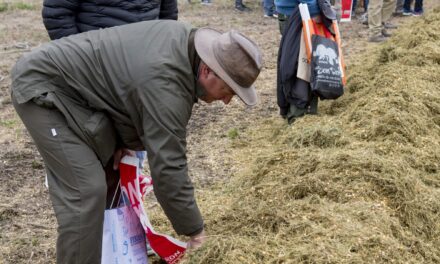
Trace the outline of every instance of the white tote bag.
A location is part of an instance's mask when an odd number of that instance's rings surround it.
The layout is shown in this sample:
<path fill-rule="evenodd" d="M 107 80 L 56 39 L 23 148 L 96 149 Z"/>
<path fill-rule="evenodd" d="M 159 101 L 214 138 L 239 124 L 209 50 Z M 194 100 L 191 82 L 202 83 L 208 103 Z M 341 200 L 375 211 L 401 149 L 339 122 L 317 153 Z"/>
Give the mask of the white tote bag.
<path fill-rule="evenodd" d="M 146 245 L 145 232 L 137 215 L 130 204 L 127 204 L 117 208 L 105 210 L 103 230 L 102 253 L 101 264 L 148 264 L 148 259 Z"/>

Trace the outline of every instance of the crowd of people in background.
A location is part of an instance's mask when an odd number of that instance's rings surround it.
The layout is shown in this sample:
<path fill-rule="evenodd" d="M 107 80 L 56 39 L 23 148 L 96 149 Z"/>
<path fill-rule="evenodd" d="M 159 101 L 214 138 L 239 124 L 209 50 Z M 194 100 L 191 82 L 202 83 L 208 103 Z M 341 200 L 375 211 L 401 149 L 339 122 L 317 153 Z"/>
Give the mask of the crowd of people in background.
<path fill-rule="evenodd" d="M 389 29 L 394 29 L 398 27 L 388 21 L 393 16 L 422 16 L 424 12 L 423 7 L 423 0 L 352 0 L 352 18 L 369 27 L 368 42 L 382 42 L 392 35 Z M 296 6 L 300 3 L 305 3 L 311 6 L 318 1 L 316 0 L 262 0 L 263 17 L 278 19 L 280 32 L 282 34 L 286 22 Z M 245 5 L 242 0 L 234 0 L 235 10 L 239 12 L 249 12 L 253 10 Z M 337 10 L 340 5 L 341 0 L 331 0 Z M 201 0 L 202 5 L 211 5 L 213 0 Z"/>

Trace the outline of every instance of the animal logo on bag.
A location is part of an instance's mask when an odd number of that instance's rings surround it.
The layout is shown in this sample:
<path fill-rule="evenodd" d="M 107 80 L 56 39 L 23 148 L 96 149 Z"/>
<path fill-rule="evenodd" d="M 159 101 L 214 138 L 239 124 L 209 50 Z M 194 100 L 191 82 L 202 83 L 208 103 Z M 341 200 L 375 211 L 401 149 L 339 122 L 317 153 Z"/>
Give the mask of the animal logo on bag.
<path fill-rule="evenodd" d="M 338 62 L 338 57 L 336 53 L 333 49 L 325 47 L 325 46 L 321 44 L 317 46 L 316 50 L 313 55 L 314 56 L 318 56 L 318 61 L 319 59 L 320 63 L 326 63 L 326 62 L 333 66 L 334 64 L 335 66 Z"/>
<path fill-rule="evenodd" d="M 344 94 L 342 78 L 342 71 L 339 59 L 338 48 L 337 43 L 327 38 L 313 34 L 312 39 L 312 53 L 313 55 L 311 61 L 311 76 L 310 83 L 312 92 L 318 96 L 321 100 L 328 99 L 335 99 Z"/>

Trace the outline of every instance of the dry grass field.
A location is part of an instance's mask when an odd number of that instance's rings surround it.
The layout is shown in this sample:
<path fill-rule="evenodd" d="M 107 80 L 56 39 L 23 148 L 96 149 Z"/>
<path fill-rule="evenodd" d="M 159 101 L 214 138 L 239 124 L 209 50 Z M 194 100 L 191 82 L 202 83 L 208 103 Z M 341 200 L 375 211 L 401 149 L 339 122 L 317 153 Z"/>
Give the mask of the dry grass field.
<path fill-rule="evenodd" d="M 276 100 L 276 59 L 280 37 L 277 20 L 264 18 L 261 3 L 256 1 L 244 1 L 254 11 L 242 14 L 234 10 L 233 1 L 215 0 L 212 6 L 203 6 L 199 2 L 179 0 L 179 19 L 199 27 L 208 26 L 223 30 L 236 29 L 251 37 L 263 50 L 264 68 L 256 83 L 261 102 L 254 108 L 246 107 L 236 98 L 227 107 L 220 103 L 196 105 L 188 129 L 188 156 L 191 175 L 210 238 L 206 246 L 188 256 L 184 262 L 194 263 L 440 263 L 440 91 L 440 36 L 438 32 L 440 15 L 438 0 L 424 0 L 426 16 L 417 18 L 392 18 L 393 22 L 400 26 L 393 38 L 383 45 L 366 43 L 367 28 L 357 20 L 340 25 L 349 79 L 347 92 L 340 100 L 320 103 L 318 116 L 307 116 L 289 127 L 279 118 Z M 9 96 L 9 70 L 22 54 L 48 41 L 41 17 L 41 1 L 0 0 L 0 264 L 31 263 L 55 263 L 56 220 L 44 184 L 44 165 L 32 141 L 14 111 Z M 150 197 L 144 204 L 159 231 L 174 234 L 154 199 Z M 151 262 L 160 262 L 152 257 Z"/>

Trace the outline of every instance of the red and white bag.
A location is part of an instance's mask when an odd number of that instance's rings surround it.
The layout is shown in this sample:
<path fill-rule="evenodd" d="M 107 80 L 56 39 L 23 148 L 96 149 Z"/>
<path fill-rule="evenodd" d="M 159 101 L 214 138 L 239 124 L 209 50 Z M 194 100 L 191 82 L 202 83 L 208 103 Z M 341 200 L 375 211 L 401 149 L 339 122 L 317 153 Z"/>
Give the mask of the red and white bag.
<path fill-rule="evenodd" d="M 155 232 L 150 222 L 147 214 L 142 205 L 142 201 L 141 188 L 139 179 L 138 160 L 136 157 L 125 156 L 121 161 L 119 166 L 121 182 L 121 190 L 129 199 L 131 205 L 139 218 L 151 247 L 159 256 L 169 264 L 173 264 L 178 263 L 183 256 L 186 250 L 187 244 L 171 237 L 167 235 L 160 234 Z"/>

